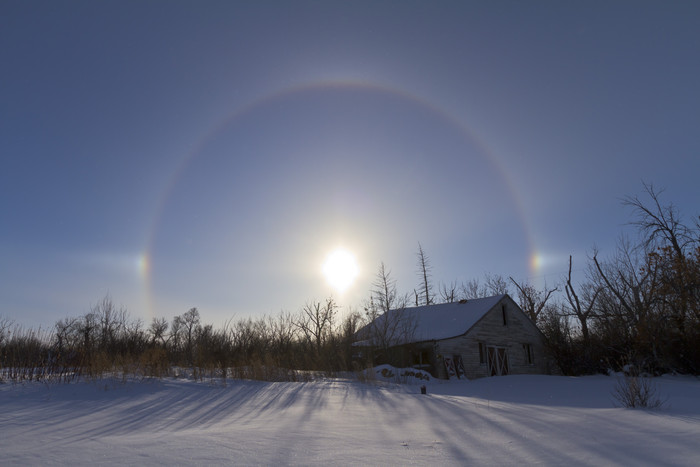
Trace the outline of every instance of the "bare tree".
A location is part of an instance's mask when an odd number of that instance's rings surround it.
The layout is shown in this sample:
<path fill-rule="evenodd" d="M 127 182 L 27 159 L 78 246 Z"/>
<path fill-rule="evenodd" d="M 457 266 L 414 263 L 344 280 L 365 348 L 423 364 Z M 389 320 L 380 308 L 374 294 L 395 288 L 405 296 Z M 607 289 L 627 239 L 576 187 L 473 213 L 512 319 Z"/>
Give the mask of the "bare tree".
<path fill-rule="evenodd" d="M 537 323 L 541 312 L 544 310 L 548 300 L 557 289 L 556 287 L 552 289 L 548 289 L 545 283 L 544 290 L 540 291 L 528 283 L 520 284 L 511 277 L 510 278 L 518 290 L 518 295 L 520 306 L 523 310 L 534 323 Z"/>
<path fill-rule="evenodd" d="M 244 319 L 238 320 L 229 332 L 229 339 L 232 341 L 234 348 L 241 357 L 244 362 L 251 361 L 254 348 L 254 343 L 256 342 L 254 321 L 250 318 Z"/>
<path fill-rule="evenodd" d="M 144 350 L 147 345 L 147 334 L 144 328 L 144 322 L 140 319 L 126 320 L 122 328 L 122 332 L 119 338 L 123 349 L 126 353 L 137 354 Z"/>
<path fill-rule="evenodd" d="M 432 285 L 430 281 L 431 273 L 431 267 L 429 259 L 425 253 L 420 242 L 418 245 L 418 272 L 421 279 L 421 282 L 418 290 L 414 290 L 416 302 L 416 306 L 421 305 L 430 305 L 434 303 L 434 300 L 432 294 Z"/>
<path fill-rule="evenodd" d="M 696 228 L 690 227 L 683 222 L 680 214 L 673 204 L 661 205 L 660 196 L 664 190 L 657 190 L 650 184 L 644 183 L 644 189 L 651 201 L 646 205 L 638 196 L 625 198 L 622 203 L 632 208 L 636 217 L 632 224 L 638 227 L 643 236 L 641 247 L 646 257 L 646 270 L 659 269 L 661 286 L 658 291 L 659 297 L 670 310 L 671 318 L 681 333 L 684 333 L 689 319 L 700 319 L 700 283 L 696 258 L 700 257 L 700 224 L 696 223 Z"/>
<path fill-rule="evenodd" d="M 616 255 L 611 261 L 603 263 L 598 259 L 598 252 L 594 251 L 593 262 L 596 274 L 595 278 L 601 290 L 598 298 L 597 319 L 606 338 L 622 357 L 628 360 L 638 358 L 634 355 L 641 352 L 640 358 L 644 359 L 647 355 L 658 356 L 662 342 L 664 321 L 663 310 L 658 310 L 654 305 L 658 303 L 659 273 L 658 268 L 649 269 L 644 267 L 644 259 L 637 255 L 634 248 L 625 240 L 621 240 Z"/>
<path fill-rule="evenodd" d="M 452 281 L 449 285 L 444 283 L 440 283 L 440 298 L 443 303 L 452 303 L 458 300 L 457 295 L 457 283 Z"/>
<path fill-rule="evenodd" d="M 2 347 L 9 338 L 10 334 L 10 329 L 13 325 L 14 321 L 9 318 L 0 315 L 0 347 Z"/>
<path fill-rule="evenodd" d="M 369 302 L 365 307 L 366 319 L 368 323 L 365 329 L 365 337 L 375 346 L 385 349 L 402 341 L 410 340 L 415 330 L 416 325 L 413 312 L 406 308 L 408 301 L 408 297 L 398 295 L 395 282 L 391 277 L 390 271 L 381 263 L 374 282 Z"/>
<path fill-rule="evenodd" d="M 168 342 L 165 337 L 169 327 L 169 324 L 165 318 L 158 318 L 154 317 L 148 329 L 148 333 L 151 337 L 151 345 L 155 345 L 156 341 L 160 340 L 160 344 L 164 345 Z"/>
<path fill-rule="evenodd" d="M 183 314 L 184 315 L 176 316 L 173 321 L 172 333 L 181 333 L 181 334 L 185 341 L 185 353 L 188 359 L 189 363 L 193 363 L 194 341 L 200 326 L 200 315 L 197 308 L 193 307 Z"/>
<path fill-rule="evenodd" d="M 78 334 L 78 318 L 66 318 L 56 322 L 54 327 L 55 331 L 56 344 L 56 348 L 59 358 L 64 358 L 68 352 L 72 351 L 78 348 L 80 344 L 80 338 Z"/>
<path fill-rule="evenodd" d="M 617 254 L 613 261 L 606 263 L 601 263 L 598 258 L 598 251 L 594 251 L 593 260 L 600 285 L 605 287 L 606 291 L 613 295 L 619 305 L 626 313 L 626 323 L 637 323 L 645 321 L 651 311 L 652 302 L 655 298 L 656 278 L 656 272 L 645 269 L 637 256 L 633 253 L 632 248 L 627 241 L 623 240 L 619 244 Z"/>
<path fill-rule="evenodd" d="M 478 279 L 471 279 L 465 283 L 463 282 L 460 286 L 460 298 L 468 300 L 480 298 L 486 296 L 485 288 L 481 286 Z"/>
<path fill-rule="evenodd" d="M 355 309 L 351 309 L 351 310 L 344 318 L 340 327 L 340 331 L 341 339 L 350 343 L 354 340 L 363 322 L 363 318 L 361 313 Z"/>
<path fill-rule="evenodd" d="M 397 291 L 396 282 L 391 276 L 391 271 L 386 268 L 385 264 L 381 262 L 378 271 L 372 284 L 371 295 L 371 299 L 374 303 L 380 313 L 383 313 L 393 309 L 401 308 L 405 308 L 407 304 L 407 297 L 399 295 Z"/>
<path fill-rule="evenodd" d="M 95 334 L 99 325 L 97 317 L 94 312 L 85 314 L 82 318 L 76 322 L 77 330 L 81 337 L 81 345 L 83 353 L 89 357 L 94 349 L 96 339 Z"/>
<path fill-rule="evenodd" d="M 417 320 L 415 314 L 411 308 L 397 308 L 383 313 L 379 312 L 370 302 L 370 307 L 366 312 L 368 323 L 364 330 L 364 336 L 372 347 L 380 348 L 386 350 L 393 346 L 404 343 L 408 343 L 412 341 L 417 327 Z"/>
<path fill-rule="evenodd" d="M 343 318 L 338 329 L 339 351 L 340 362 L 344 369 L 353 369 L 353 362 L 354 350 L 353 345 L 357 339 L 358 333 L 364 321 L 363 316 L 360 312 L 354 309 L 350 308 L 349 312 Z"/>
<path fill-rule="evenodd" d="M 468 300 L 487 297 L 490 296 L 508 294 L 510 293 L 508 282 L 501 275 L 486 273 L 484 284 L 481 284 L 478 279 L 472 279 L 465 283 L 462 283 L 459 288 L 459 298 Z"/>
<path fill-rule="evenodd" d="M 180 316 L 175 316 L 172 321 L 170 328 L 170 334 L 168 340 L 169 345 L 174 354 L 181 352 L 183 333 L 183 327 L 182 322 Z"/>
<path fill-rule="evenodd" d="M 125 308 L 117 308 L 114 304 L 110 296 L 106 295 L 97 305 L 93 306 L 91 311 L 98 323 L 99 344 L 101 349 L 111 352 L 116 351 L 115 346 L 117 341 L 124 332 L 128 321 L 128 314 Z"/>
<path fill-rule="evenodd" d="M 638 196 L 623 198 L 623 204 L 632 208 L 637 219 L 631 223 L 637 226 L 644 236 L 643 245 L 647 251 L 659 246 L 669 245 L 677 258 L 684 258 L 686 254 L 686 249 L 689 245 L 699 242 L 692 230 L 683 223 L 680 214 L 673 204 L 663 206 L 659 198 L 663 190 L 656 190 L 652 184 L 643 183 L 644 189 L 652 201 L 648 207 Z"/>
<path fill-rule="evenodd" d="M 504 277 L 499 274 L 494 274 L 486 273 L 485 278 L 485 296 L 491 296 L 507 294 L 510 293 L 508 283 Z"/>
<path fill-rule="evenodd" d="M 304 335 L 308 342 L 312 343 L 319 354 L 321 348 L 329 336 L 332 330 L 336 313 L 338 307 L 333 298 L 328 298 L 324 303 L 313 301 L 306 304 L 302 309 L 300 314 L 295 322 L 295 324 Z"/>
<path fill-rule="evenodd" d="M 291 313 L 282 311 L 276 318 L 270 317 L 268 321 L 273 349 L 277 350 L 280 354 L 285 354 L 289 353 L 291 347 L 296 337 L 296 328 L 294 325 L 294 320 Z"/>
<path fill-rule="evenodd" d="M 601 289 L 593 284 L 589 284 L 583 287 L 583 292 L 580 298 L 576 291 L 571 281 L 572 263 L 572 257 L 570 254 L 568 274 L 565 287 L 569 311 L 568 315 L 574 315 L 579 321 L 584 344 L 587 345 L 590 340 L 588 321 L 594 312 L 596 301 Z"/>

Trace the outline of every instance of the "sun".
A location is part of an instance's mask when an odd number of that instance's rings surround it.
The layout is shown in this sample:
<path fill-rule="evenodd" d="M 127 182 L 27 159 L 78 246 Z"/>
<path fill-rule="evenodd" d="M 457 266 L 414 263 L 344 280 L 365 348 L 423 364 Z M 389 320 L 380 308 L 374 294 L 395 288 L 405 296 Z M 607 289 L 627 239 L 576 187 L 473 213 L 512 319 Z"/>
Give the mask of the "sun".
<path fill-rule="evenodd" d="M 323 265 L 322 270 L 327 282 L 338 292 L 342 293 L 350 287 L 359 273 L 359 269 L 354 255 L 347 250 L 339 248 L 329 253 Z"/>

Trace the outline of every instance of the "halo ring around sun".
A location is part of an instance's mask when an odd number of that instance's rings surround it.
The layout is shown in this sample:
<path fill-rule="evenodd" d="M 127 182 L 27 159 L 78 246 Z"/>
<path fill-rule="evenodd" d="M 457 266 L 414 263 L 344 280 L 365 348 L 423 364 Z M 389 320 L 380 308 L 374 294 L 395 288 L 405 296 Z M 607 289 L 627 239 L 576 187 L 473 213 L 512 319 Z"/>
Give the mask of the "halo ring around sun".
<path fill-rule="evenodd" d="M 227 127 L 260 107 L 292 95 L 322 89 L 342 89 L 363 90 L 382 93 L 411 102 L 431 112 L 457 129 L 479 148 L 502 179 L 517 213 L 519 222 L 525 234 L 529 251 L 528 256 L 530 260 L 529 268 L 533 274 L 538 263 L 533 258 L 537 258 L 537 249 L 532 234 L 533 230 L 529 224 L 525 211 L 510 174 L 500 159 L 490 147 L 462 121 L 449 112 L 437 106 L 430 101 L 401 89 L 376 83 L 350 80 L 332 80 L 303 83 L 277 90 L 251 101 L 235 110 L 203 136 L 193 149 L 183 156 L 173 171 L 156 203 L 156 207 L 147 236 L 145 252 L 142 256 L 144 265 L 142 269 L 142 277 L 146 312 L 149 318 L 155 317 L 151 287 L 154 261 L 152 254 L 156 233 L 163 214 L 163 210 L 172 192 L 189 164 L 199 155 L 206 144 Z"/>

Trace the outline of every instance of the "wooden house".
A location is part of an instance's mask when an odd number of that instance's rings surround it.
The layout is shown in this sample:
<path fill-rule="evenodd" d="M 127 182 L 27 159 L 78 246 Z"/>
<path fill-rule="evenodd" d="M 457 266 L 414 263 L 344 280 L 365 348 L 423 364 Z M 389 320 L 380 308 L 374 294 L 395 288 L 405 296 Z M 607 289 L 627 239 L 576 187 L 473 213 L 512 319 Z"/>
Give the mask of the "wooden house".
<path fill-rule="evenodd" d="M 433 376 L 440 378 L 465 377 L 469 379 L 510 374 L 549 374 L 555 371 L 554 364 L 547 356 L 541 332 L 515 302 L 507 294 L 490 297 L 390 311 L 379 316 L 357 333 L 363 339 L 355 344 L 357 348 L 372 355 L 373 363 L 388 363 L 398 366 L 411 366 L 429 371 Z"/>

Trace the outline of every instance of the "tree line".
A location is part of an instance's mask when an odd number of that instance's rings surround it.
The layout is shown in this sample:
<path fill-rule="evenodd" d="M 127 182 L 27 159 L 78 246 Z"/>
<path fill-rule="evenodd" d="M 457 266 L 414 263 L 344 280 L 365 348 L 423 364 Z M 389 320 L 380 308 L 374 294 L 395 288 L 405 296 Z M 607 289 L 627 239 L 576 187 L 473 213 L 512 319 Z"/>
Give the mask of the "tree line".
<path fill-rule="evenodd" d="M 588 258 L 583 281 L 575 282 L 572 276 L 573 256 L 569 256 L 568 271 L 555 285 L 538 287 L 530 283 L 487 273 L 482 283 L 477 278 L 464 283 L 440 283 L 434 293 L 430 261 L 422 246 L 418 244 L 417 259 L 418 286 L 409 294 L 399 295 L 389 270 L 381 263 L 366 311 L 375 348 L 385 352 L 398 342 L 407 340 L 415 326 L 409 307 L 507 294 L 515 298 L 524 312 L 537 326 L 543 334 L 550 353 L 564 374 L 577 375 L 621 370 L 652 374 L 672 372 L 700 375 L 700 217 L 687 224 L 674 205 L 661 202 L 662 191 L 644 183 L 644 197 L 630 196 L 622 201 L 631 211 L 635 237 L 620 239 L 613 255 L 603 259 L 596 248 Z M 391 319 L 375 320 L 386 315 L 389 310 L 398 310 Z"/>
<path fill-rule="evenodd" d="M 572 279 L 573 258 L 569 257 L 568 272 L 555 286 L 536 287 L 530 283 L 492 274 L 463 283 L 440 283 L 433 288 L 431 261 L 419 242 L 417 258 L 418 285 L 409 293 L 400 294 L 388 267 L 381 262 L 362 310 L 350 309 L 341 314 L 335 299 L 311 300 L 295 313 L 290 312 L 231 320 L 219 327 L 204 323 L 196 307 L 170 320 L 155 317 L 150 323 L 131 318 L 127 310 L 105 297 L 82 316 L 61 319 L 48 330 L 22 329 L 7 318 L 0 317 L 0 379 L 69 379 L 118 373 L 124 375 L 163 376 L 185 372 L 195 377 L 250 378 L 270 380 L 298 380 L 319 372 L 326 374 L 360 370 L 390 356 L 391 346 L 409 340 L 416 326 L 411 307 L 509 293 L 542 332 L 550 352 L 565 375 L 577 375 L 629 368 L 654 374 L 672 371 L 700 375 L 700 223 L 686 224 L 673 204 L 663 205 L 660 192 L 650 185 L 644 185 L 645 198 L 628 197 L 622 202 L 630 208 L 637 238 L 620 240 L 613 256 L 603 258 L 595 248 L 586 263 L 584 280 L 576 282 Z M 363 339 L 372 351 L 361 356 L 353 343 Z"/>
<path fill-rule="evenodd" d="M 623 203 L 632 210 L 632 223 L 638 236 L 633 240 L 625 238 L 619 241 L 615 253 L 604 259 L 595 248 L 587 263 L 585 280 L 575 285 L 571 279 L 572 260 L 570 256 L 568 274 L 562 281 L 563 297 L 550 307 L 546 307 L 538 323 L 564 372 L 574 374 L 598 372 L 610 367 L 618 370 L 628 365 L 636 371 L 658 374 L 671 371 L 700 375 L 700 223 L 698 218 L 691 224 L 686 223 L 673 204 L 664 205 L 660 199 L 661 191 L 644 184 L 645 200 L 637 196 L 624 198 Z"/>
<path fill-rule="evenodd" d="M 635 237 L 619 239 L 615 253 L 604 259 L 595 247 L 584 266 L 585 278 L 577 283 L 572 277 L 573 257 L 569 256 L 568 271 L 554 286 L 538 288 L 528 282 L 519 282 L 509 276 L 508 280 L 498 275 L 487 275 L 484 284 L 475 279 L 464 284 L 439 284 L 439 294 L 432 299 L 445 302 L 515 292 L 514 296 L 523 310 L 542 332 L 549 350 L 564 374 L 577 375 L 604 372 L 611 369 L 658 374 L 671 372 L 700 375 L 700 216 L 687 224 L 676 207 L 661 201 L 662 191 L 644 183 L 644 197 L 632 196 L 623 199 L 623 204 L 631 210 L 631 224 L 635 229 Z M 419 264 L 423 256 L 419 249 Z"/>
<path fill-rule="evenodd" d="M 296 380 L 310 377 L 316 372 L 330 374 L 359 368 L 357 363 L 353 366 L 351 345 L 361 320 L 358 312 L 352 312 L 340 319 L 338 306 L 332 297 L 322 301 L 310 301 L 297 313 L 282 312 L 275 316 L 268 315 L 231 321 L 218 328 L 203 322 L 198 308 L 192 308 L 170 320 L 155 317 L 147 327 L 140 319 L 133 319 L 125 309 L 116 306 L 110 297 L 105 297 L 85 315 L 59 320 L 49 331 L 26 330 L 5 319 L 0 319 L 0 380 L 52 379 L 69 380 L 85 377 L 96 378 L 117 373 L 126 376 L 168 376 L 184 374 L 198 378 L 247 378 L 269 380 Z"/>

